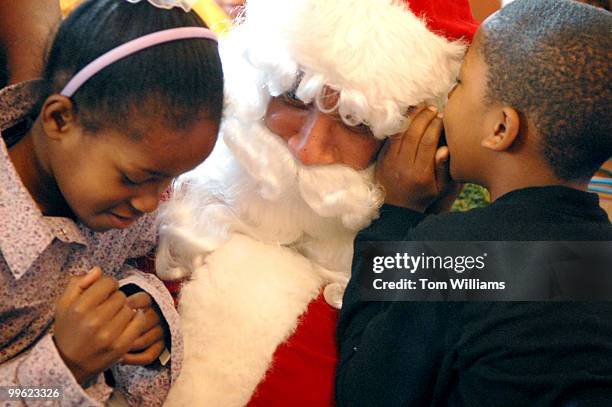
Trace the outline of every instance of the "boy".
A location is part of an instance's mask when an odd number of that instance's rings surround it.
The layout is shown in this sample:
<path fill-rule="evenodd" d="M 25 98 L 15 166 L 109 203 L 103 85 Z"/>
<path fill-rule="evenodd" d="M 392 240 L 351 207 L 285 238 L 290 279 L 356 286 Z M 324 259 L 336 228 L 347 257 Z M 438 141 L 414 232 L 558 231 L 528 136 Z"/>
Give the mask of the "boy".
<path fill-rule="evenodd" d="M 612 227 L 595 194 L 586 193 L 588 181 L 598 168 L 612 155 L 610 61 L 612 16 L 608 12 L 567 0 L 517 0 L 485 21 L 466 56 L 456 87 L 452 90 L 443 120 L 433 109 L 417 109 L 410 129 L 383 149 L 377 169 L 377 180 L 387 189 L 386 203 L 378 220 L 358 235 L 356 241 L 578 241 L 612 241 Z M 340 358 L 336 380 L 336 396 L 339 405 L 493 405 L 497 406 L 542 405 L 608 405 L 612 400 L 612 303 L 479 302 L 361 302 L 358 270 L 364 255 L 356 250 L 351 281 L 346 291 L 338 331 Z M 446 187 L 444 165 L 456 181 L 478 183 L 490 189 L 492 205 L 468 212 L 426 217 L 426 211 Z M 448 147 L 436 147 L 444 124 Z"/>

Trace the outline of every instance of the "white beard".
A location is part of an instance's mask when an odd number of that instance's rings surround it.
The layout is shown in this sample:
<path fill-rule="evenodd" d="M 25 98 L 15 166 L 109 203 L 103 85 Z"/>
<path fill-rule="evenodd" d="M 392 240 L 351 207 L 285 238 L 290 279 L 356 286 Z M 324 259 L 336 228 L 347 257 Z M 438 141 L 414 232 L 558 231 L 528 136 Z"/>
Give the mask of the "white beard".
<path fill-rule="evenodd" d="M 352 254 L 352 242 L 357 231 L 366 226 L 378 215 L 378 209 L 383 201 L 382 191 L 373 183 L 373 166 L 363 171 L 357 171 L 342 165 L 305 166 L 295 159 L 282 139 L 267 129 L 261 120 L 257 121 L 227 118 L 224 123 L 221 136 L 211 156 L 197 169 L 181 178 L 172 198 L 160 210 L 160 243 L 157 256 L 157 269 L 161 279 L 176 279 L 183 278 L 204 263 L 204 257 L 225 242 L 232 233 L 239 233 L 263 242 L 291 247 L 319 266 L 325 280 L 345 284 L 349 277 Z"/>
<path fill-rule="evenodd" d="M 198 168 L 181 179 L 171 199 L 160 209 L 160 239 L 156 261 L 158 275 L 163 279 L 190 279 L 182 288 L 179 309 L 184 339 L 184 361 L 182 374 L 174 384 L 166 402 L 169 406 L 210 405 L 239 406 L 245 405 L 272 362 L 275 350 L 295 331 L 300 317 L 324 286 L 323 295 L 329 304 L 339 309 L 350 274 L 354 238 L 358 230 L 376 218 L 383 193 L 372 183 L 373 169 L 359 172 L 343 166 L 304 167 L 294 159 L 285 143 L 259 121 L 225 119 L 222 135 L 210 157 Z"/>

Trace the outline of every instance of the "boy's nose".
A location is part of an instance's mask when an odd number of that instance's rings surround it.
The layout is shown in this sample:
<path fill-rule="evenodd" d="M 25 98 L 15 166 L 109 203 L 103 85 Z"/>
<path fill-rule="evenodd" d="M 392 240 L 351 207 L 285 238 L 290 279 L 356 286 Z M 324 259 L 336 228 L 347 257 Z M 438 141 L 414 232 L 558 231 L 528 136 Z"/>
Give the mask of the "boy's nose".
<path fill-rule="evenodd" d="M 337 162 L 333 134 L 334 127 L 336 123 L 334 119 L 328 115 L 317 110 L 313 109 L 306 120 L 298 133 L 290 137 L 287 142 L 289 149 L 295 157 L 301 161 L 304 165 L 317 165 L 332 164 Z"/>

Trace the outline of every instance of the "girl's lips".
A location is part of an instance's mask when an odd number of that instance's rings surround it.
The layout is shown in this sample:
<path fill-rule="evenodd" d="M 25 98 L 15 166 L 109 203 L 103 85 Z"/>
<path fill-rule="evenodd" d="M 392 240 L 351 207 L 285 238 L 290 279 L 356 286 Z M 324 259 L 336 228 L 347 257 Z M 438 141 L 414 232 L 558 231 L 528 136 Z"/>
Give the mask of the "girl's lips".
<path fill-rule="evenodd" d="M 133 224 L 137 217 L 126 217 L 118 215 L 114 213 L 109 213 L 110 218 L 114 228 L 123 229 L 128 227 L 132 224 Z"/>

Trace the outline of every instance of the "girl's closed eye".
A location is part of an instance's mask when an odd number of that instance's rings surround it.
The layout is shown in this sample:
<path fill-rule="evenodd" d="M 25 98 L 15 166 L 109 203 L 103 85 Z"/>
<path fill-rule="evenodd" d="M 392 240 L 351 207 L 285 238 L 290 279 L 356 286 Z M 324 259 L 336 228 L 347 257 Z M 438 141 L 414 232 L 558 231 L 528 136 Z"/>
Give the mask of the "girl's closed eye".
<path fill-rule="evenodd" d="M 132 187 L 137 186 L 142 184 L 147 181 L 140 180 L 138 180 L 134 177 L 131 177 L 124 173 L 122 173 L 122 182 L 126 185 Z"/>

